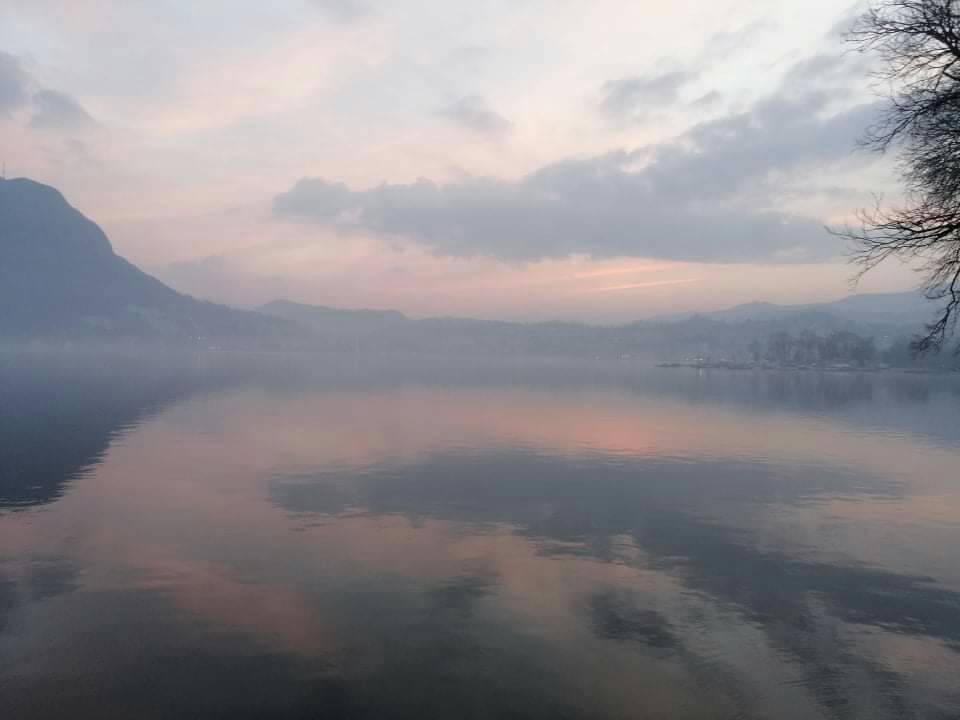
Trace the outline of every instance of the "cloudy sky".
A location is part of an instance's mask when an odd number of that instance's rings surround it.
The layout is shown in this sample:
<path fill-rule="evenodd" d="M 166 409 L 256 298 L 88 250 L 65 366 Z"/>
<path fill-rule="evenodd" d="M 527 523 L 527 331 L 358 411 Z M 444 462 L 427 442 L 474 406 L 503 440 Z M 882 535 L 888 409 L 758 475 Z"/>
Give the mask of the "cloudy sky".
<path fill-rule="evenodd" d="M 844 244 L 824 231 L 824 224 L 844 222 L 876 192 L 896 197 L 888 162 L 856 149 L 856 140 L 878 111 L 868 77 L 869 59 L 847 52 L 840 33 L 857 6 L 832 0 L 273 0 L 0 0 L 0 154 L 10 176 L 26 176 L 55 185 L 108 232 L 118 252 L 176 287 L 199 296 L 249 307 L 277 297 L 350 307 L 392 307 L 417 315 L 450 314 L 506 318 L 565 318 L 612 322 L 759 300 L 802 302 L 833 299 L 848 293 L 851 274 Z M 860 291 L 905 290 L 915 279 L 905 268 L 890 267 L 869 278 Z"/>

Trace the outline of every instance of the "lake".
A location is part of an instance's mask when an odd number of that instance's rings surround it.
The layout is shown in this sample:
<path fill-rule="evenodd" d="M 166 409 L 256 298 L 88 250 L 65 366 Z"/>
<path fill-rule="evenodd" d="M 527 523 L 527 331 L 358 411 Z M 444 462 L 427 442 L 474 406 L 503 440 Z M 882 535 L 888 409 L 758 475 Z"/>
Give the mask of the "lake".
<path fill-rule="evenodd" d="M 5 718 L 804 718 L 958 718 L 960 707 L 960 378 L 928 375 L 649 369 L 626 363 L 495 362 L 212 354 L 165 358 L 11 355 L 0 357 L 0 707 Z"/>

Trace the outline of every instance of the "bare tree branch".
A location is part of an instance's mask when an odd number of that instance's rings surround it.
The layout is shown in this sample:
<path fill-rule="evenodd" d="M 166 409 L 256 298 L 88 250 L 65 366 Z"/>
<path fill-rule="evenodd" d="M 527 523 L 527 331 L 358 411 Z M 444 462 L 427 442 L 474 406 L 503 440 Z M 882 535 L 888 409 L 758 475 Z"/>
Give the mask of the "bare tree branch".
<path fill-rule="evenodd" d="M 873 208 L 859 212 L 859 227 L 848 227 L 832 232 L 855 242 L 855 257 L 860 266 L 858 277 L 893 258 L 921 263 L 927 298 L 945 302 L 940 313 L 913 345 L 917 353 L 941 349 L 953 332 L 960 312 L 960 11 L 957 0 L 883 0 L 867 10 L 847 36 L 857 50 L 876 54 L 881 60 L 874 77 L 888 87 L 889 107 L 879 122 L 868 130 L 861 144 L 880 153 L 896 150 L 906 198 L 903 208 L 884 209 L 878 198 Z"/>

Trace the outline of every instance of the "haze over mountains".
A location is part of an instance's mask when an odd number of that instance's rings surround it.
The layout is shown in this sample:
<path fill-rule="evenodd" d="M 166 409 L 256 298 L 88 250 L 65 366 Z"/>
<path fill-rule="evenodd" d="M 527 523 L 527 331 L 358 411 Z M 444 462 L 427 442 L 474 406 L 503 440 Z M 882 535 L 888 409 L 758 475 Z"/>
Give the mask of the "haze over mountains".
<path fill-rule="evenodd" d="M 852 333 L 871 338 L 882 347 L 918 331 L 933 310 L 919 293 L 853 296 L 837 302 L 798 306 L 753 303 L 718 312 L 607 327 L 568 322 L 517 323 L 450 318 L 413 319 L 392 310 L 345 310 L 277 300 L 250 312 L 199 300 L 177 292 L 117 255 L 101 228 L 74 209 L 56 189 L 24 178 L 0 181 L 0 336 L 8 340 L 45 339 L 96 341 L 135 340 L 204 347 L 216 346 L 300 349 L 465 353 L 525 353 L 598 356 L 647 355 L 661 359 L 692 355 L 737 356 L 777 333 L 824 337 L 832 333 Z"/>

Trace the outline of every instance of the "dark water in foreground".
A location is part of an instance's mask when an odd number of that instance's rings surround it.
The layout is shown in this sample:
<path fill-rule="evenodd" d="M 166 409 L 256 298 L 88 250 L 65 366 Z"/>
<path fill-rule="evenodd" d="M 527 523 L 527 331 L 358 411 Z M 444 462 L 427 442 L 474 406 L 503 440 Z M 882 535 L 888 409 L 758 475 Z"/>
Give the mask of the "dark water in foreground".
<path fill-rule="evenodd" d="M 207 357 L 170 361 L 72 359 L 69 371 L 42 357 L 0 361 L 0 714 L 12 718 L 958 718 L 960 709 L 960 379 L 915 376 L 734 373 L 599 367 L 528 366 L 406 369 L 325 359 L 308 371 L 291 359 Z"/>

